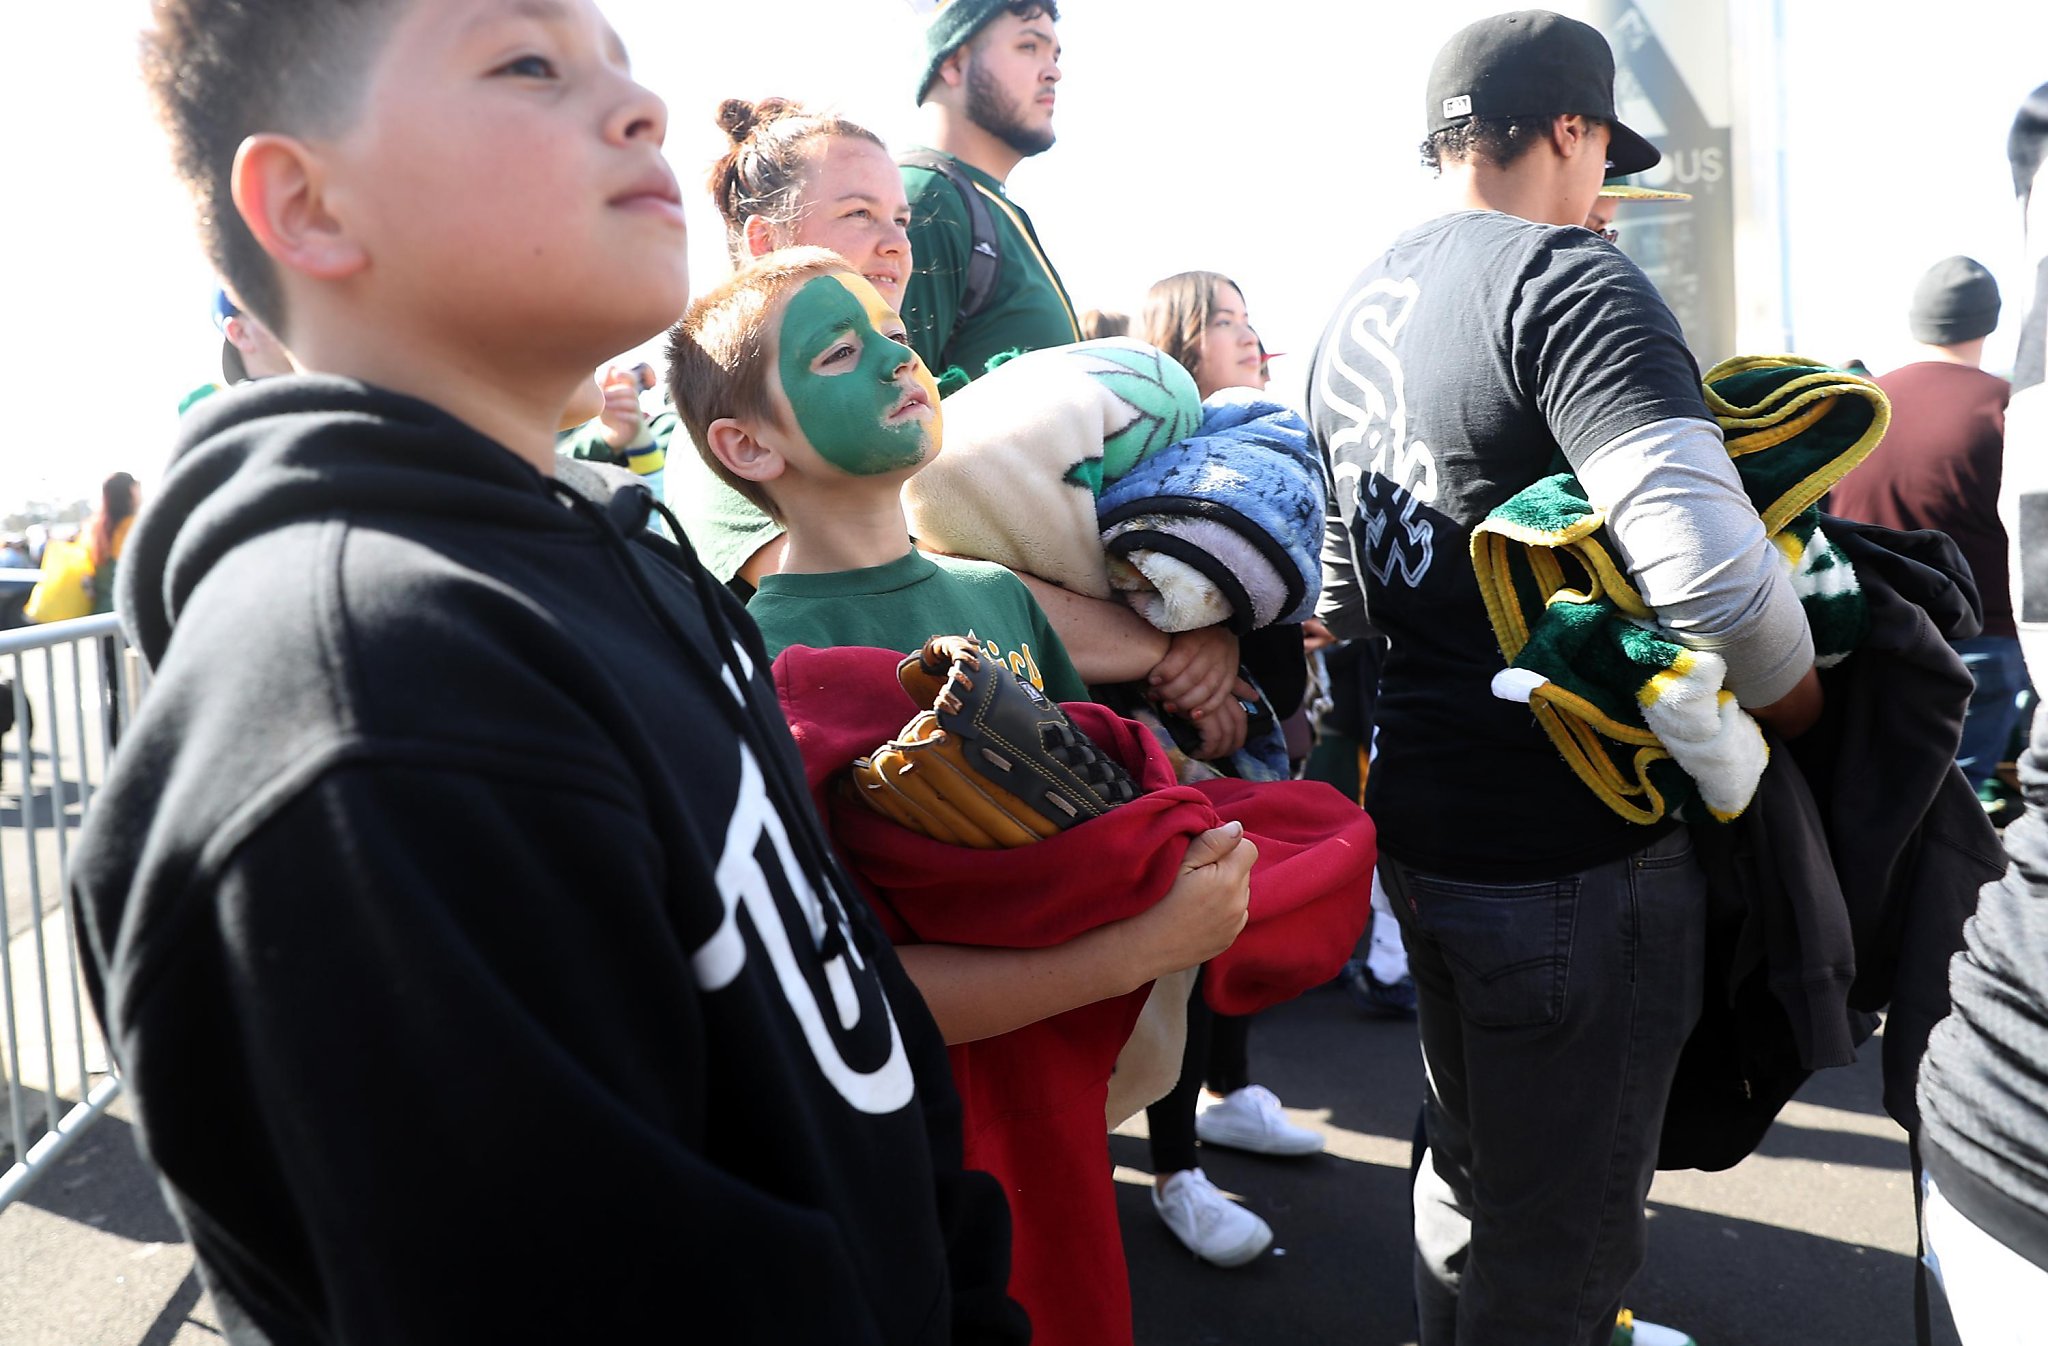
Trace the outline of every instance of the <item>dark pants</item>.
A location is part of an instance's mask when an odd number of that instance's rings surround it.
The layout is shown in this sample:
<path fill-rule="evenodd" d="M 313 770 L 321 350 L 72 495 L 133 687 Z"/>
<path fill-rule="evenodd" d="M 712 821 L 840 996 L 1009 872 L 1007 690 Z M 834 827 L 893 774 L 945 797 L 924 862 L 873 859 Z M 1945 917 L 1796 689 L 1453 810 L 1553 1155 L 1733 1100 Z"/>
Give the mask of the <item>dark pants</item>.
<path fill-rule="evenodd" d="M 1957 760 L 1972 789 L 1980 787 L 1993 776 L 2021 724 L 2021 696 L 2028 688 L 2028 677 L 2017 638 L 1979 636 L 1955 642 L 1954 647 L 1973 676 L 1975 686 L 1967 708 Z"/>
<path fill-rule="evenodd" d="M 1186 1041 L 1180 1078 L 1170 1093 L 1146 1109 L 1154 1173 L 1165 1174 L 1197 1167 L 1195 1123 L 1196 1102 L 1203 1084 L 1222 1094 L 1248 1085 L 1248 1038 L 1251 1016 L 1219 1015 L 1208 1007 L 1201 992 L 1205 971 L 1198 973 L 1190 995 Z"/>
<path fill-rule="evenodd" d="M 1561 878 L 1514 884 L 1476 883 L 1423 874 L 1383 857 L 1380 873 L 1402 926 L 1419 995 L 1420 1031 L 1428 1080 L 1426 1124 L 1429 1152 L 1415 1183 L 1416 1287 L 1424 1346 L 1607 1346 L 1626 1287 L 1643 1260 L 1646 1243 L 1645 1199 L 1654 1171 L 1664 1110 L 1678 1055 L 1700 1011 L 1707 884 L 1682 829 L 1630 856 Z"/>

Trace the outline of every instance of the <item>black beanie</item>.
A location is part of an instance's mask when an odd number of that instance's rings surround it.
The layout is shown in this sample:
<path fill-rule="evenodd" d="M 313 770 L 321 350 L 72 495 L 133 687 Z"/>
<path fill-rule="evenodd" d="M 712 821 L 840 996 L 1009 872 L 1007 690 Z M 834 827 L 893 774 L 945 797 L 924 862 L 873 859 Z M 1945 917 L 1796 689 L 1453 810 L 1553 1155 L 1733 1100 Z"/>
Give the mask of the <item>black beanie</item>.
<path fill-rule="evenodd" d="M 1913 340 L 1928 345 L 1953 345 L 1988 335 L 1997 327 L 2001 302 L 1995 278 L 1979 262 L 1964 256 L 1950 256 L 1928 269 L 1915 288 L 1908 320 Z"/>

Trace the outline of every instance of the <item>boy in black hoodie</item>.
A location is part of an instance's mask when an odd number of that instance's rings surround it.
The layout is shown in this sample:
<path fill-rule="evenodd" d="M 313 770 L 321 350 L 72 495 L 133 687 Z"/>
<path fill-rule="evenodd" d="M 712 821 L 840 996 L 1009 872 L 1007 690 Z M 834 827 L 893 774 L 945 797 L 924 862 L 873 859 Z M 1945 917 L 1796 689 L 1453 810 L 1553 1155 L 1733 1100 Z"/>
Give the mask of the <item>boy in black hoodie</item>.
<path fill-rule="evenodd" d="M 1029 1331 L 1007 1294 L 1007 1217 L 992 1181 L 960 1170 L 957 1108 L 937 1033 L 828 854 L 744 613 L 692 560 L 647 530 L 643 489 L 598 502 L 553 482 L 555 422 L 593 364 L 661 330 L 686 302 L 685 239 L 660 100 L 631 80 L 619 42 L 589 0 L 160 0 L 145 65 L 218 269 L 308 371 L 213 397 L 187 417 L 175 463 L 128 545 L 119 606 L 155 677 L 91 819 L 74 868 L 95 996 L 144 1130 L 232 1341 L 273 1343 L 624 1340 L 923 1343 L 1024 1340 Z"/>

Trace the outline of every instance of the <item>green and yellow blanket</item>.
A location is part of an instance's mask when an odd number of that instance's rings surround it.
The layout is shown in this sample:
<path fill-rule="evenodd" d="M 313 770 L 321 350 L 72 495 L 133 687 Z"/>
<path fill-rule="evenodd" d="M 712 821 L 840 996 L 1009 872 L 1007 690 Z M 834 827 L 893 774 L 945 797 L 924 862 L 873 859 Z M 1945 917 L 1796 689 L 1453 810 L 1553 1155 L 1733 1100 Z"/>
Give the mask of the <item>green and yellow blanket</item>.
<path fill-rule="evenodd" d="M 1769 755 L 1761 731 L 1724 687 L 1725 665 L 1716 653 L 1688 648 L 1662 628 L 1609 548 L 1604 514 L 1568 470 L 1542 479 L 1498 507 L 1473 531 L 1471 555 L 1491 623 L 1508 667 L 1493 680 L 1496 696 L 1529 702 L 1538 722 L 1578 777 L 1623 818 L 1651 824 L 1695 799 L 1722 821 L 1738 816 L 1751 800 Z M 1817 500 L 1878 445 L 1890 421 L 1889 402 L 1874 382 L 1792 356 L 1754 356 L 1723 361 L 1704 378 L 1706 402 L 1723 430 L 1728 450 L 1812 624 L 1817 661 L 1824 667 L 1843 658 L 1862 637 L 1867 615 L 1852 567 L 1818 528 Z"/>

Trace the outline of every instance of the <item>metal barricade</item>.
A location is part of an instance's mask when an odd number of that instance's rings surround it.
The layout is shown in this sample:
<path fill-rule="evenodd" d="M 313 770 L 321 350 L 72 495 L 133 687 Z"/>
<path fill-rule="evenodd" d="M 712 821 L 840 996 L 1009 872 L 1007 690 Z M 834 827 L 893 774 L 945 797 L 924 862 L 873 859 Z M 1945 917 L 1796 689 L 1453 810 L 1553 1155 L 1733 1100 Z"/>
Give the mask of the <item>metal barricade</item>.
<path fill-rule="evenodd" d="M 70 860 L 97 781 L 104 781 L 107 759 L 145 684 L 143 665 L 131 656 L 112 614 L 0 632 L 1 696 L 11 697 L 14 725 L 0 737 L 0 1072 L 5 1078 L 5 1123 L 0 1142 L 0 1211 L 18 1198 L 111 1103 L 121 1088 L 81 983 L 78 939 L 67 898 Z"/>

